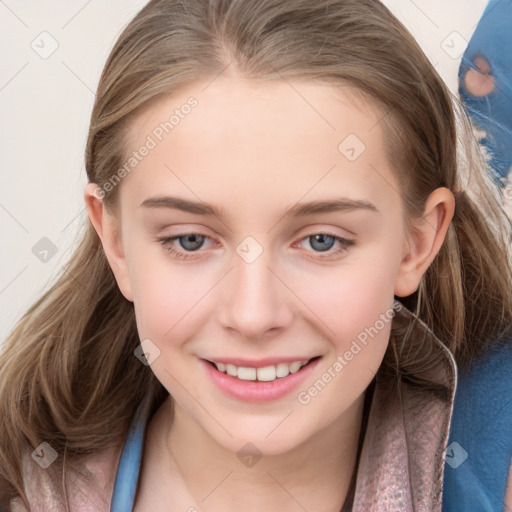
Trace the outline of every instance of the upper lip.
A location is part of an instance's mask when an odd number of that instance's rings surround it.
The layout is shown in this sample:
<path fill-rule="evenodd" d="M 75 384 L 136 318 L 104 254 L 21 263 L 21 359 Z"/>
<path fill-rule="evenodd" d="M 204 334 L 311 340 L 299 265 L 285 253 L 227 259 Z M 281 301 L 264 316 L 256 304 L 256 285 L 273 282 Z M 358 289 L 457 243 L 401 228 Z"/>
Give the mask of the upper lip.
<path fill-rule="evenodd" d="M 266 358 L 254 360 L 241 358 L 230 358 L 222 357 L 205 359 L 210 362 L 215 363 L 231 364 L 238 367 L 242 367 L 259 368 L 269 366 L 274 366 L 280 363 L 292 363 L 296 361 L 302 361 L 306 360 L 308 361 L 316 357 L 321 357 L 317 355 L 315 356 L 280 357 Z"/>

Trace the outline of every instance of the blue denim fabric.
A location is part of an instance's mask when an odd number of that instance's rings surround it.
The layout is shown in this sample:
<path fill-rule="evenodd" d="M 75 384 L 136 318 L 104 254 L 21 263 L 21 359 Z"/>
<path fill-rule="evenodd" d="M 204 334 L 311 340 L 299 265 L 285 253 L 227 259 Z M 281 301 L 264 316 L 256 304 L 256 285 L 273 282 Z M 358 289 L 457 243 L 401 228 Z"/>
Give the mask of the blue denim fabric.
<path fill-rule="evenodd" d="M 512 339 L 506 344 L 498 347 L 459 376 L 448 444 L 446 452 L 442 512 L 503 512 L 508 471 L 512 455 Z"/>
<path fill-rule="evenodd" d="M 512 353 L 511 342 L 488 356 L 459 377 L 446 457 L 443 498 L 443 512 L 502 512 L 509 468 L 512 456 Z M 459 93 L 475 124 L 486 133 L 482 142 L 491 156 L 490 163 L 496 172 L 496 180 L 504 184 L 512 166 L 512 0 L 491 0 L 485 10 L 464 54 L 459 71 Z M 489 62 L 495 81 L 495 90 L 484 97 L 473 97 L 464 87 L 464 77 L 469 68 L 474 67 L 473 58 L 482 56 Z"/>
<path fill-rule="evenodd" d="M 479 129 L 483 130 L 486 134 L 482 141 L 491 157 L 490 163 L 496 172 L 497 182 L 505 182 L 512 166 L 512 0 L 491 0 L 487 6 L 479 22 L 463 56 L 459 71 L 459 93 L 474 122 Z M 495 86 L 494 91 L 483 97 L 472 96 L 466 89 L 464 85 L 464 77 L 470 67 L 476 68 L 472 61 L 478 56 L 483 57 L 490 63 L 490 74 L 495 78 Z"/>

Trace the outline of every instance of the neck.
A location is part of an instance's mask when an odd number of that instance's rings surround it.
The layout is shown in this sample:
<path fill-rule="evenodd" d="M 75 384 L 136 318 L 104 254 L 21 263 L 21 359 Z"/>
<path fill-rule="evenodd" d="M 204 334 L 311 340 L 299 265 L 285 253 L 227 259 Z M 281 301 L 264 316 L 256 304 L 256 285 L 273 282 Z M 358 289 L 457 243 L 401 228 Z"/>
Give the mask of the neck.
<path fill-rule="evenodd" d="M 339 512 L 346 498 L 356 466 L 360 433 L 362 427 L 364 398 L 364 393 L 348 410 L 325 428 L 301 444 L 286 452 L 275 455 L 263 454 L 257 462 L 249 460 L 247 465 L 243 464 L 237 454 L 221 445 L 175 403 L 174 408 L 169 397 L 158 411 L 162 445 L 169 460 L 165 467 L 171 468 L 171 481 L 181 480 L 189 500 L 190 510 L 205 508 L 212 512 L 219 511 L 244 510 L 248 512 L 266 510 L 314 510 L 320 512 Z"/>

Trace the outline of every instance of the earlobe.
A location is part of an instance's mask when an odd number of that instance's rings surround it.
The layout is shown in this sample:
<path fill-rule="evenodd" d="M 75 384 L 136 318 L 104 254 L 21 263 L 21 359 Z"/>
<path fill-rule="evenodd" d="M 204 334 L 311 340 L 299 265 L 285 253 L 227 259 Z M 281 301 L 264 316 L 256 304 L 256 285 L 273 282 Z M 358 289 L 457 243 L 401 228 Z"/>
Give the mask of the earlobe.
<path fill-rule="evenodd" d="M 438 253 L 445 238 L 454 213 L 455 201 L 453 194 L 448 188 L 441 187 L 431 193 L 426 202 L 423 216 L 415 223 L 412 231 L 409 236 L 408 250 L 401 262 L 396 277 L 394 294 L 403 297 L 409 296 L 417 290 L 424 274 Z"/>
<path fill-rule="evenodd" d="M 120 290 L 126 299 L 133 302 L 133 294 L 126 260 L 122 245 L 121 235 L 118 220 L 111 214 L 106 211 L 103 200 L 98 192 L 99 186 L 93 183 L 88 183 L 85 188 L 84 197 L 89 218 L 93 226 L 101 241 L 106 256 Z"/>

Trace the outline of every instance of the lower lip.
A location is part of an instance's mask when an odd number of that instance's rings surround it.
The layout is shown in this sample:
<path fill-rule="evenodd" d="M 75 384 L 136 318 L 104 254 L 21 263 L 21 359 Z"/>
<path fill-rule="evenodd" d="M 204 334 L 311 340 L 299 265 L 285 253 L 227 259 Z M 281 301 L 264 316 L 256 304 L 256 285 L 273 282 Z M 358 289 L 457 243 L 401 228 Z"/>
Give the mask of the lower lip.
<path fill-rule="evenodd" d="M 276 400 L 285 396 L 302 383 L 313 371 L 319 362 L 321 358 L 319 358 L 306 365 L 296 372 L 270 382 L 260 381 L 245 381 L 218 371 L 208 362 L 202 359 L 201 361 L 213 383 L 221 390 L 231 397 L 247 402 L 266 402 Z"/>

